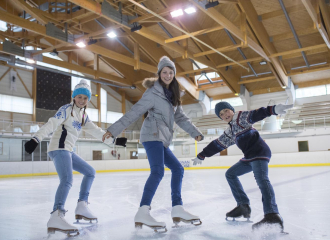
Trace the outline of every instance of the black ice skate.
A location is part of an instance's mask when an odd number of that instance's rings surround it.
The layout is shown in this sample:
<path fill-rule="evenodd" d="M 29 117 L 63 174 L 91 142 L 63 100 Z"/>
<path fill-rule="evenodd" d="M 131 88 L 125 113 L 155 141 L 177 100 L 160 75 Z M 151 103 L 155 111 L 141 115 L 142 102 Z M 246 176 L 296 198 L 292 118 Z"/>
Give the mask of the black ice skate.
<path fill-rule="evenodd" d="M 249 220 L 251 212 L 251 209 L 249 205 L 247 204 L 243 204 L 239 205 L 232 210 L 226 214 L 226 220 L 229 221 L 228 217 L 233 219 L 231 220 L 234 221 L 235 221 L 235 218 L 239 218 L 243 216 L 245 218 L 247 218 L 247 221 L 243 221 L 246 222 L 251 223 L 253 222 Z"/>
<path fill-rule="evenodd" d="M 272 225 L 276 225 L 280 226 L 281 230 L 281 233 L 285 234 L 289 234 L 285 232 L 284 231 L 283 220 L 281 216 L 279 214 L 275 213 L 268 213 L 270 214 L 266 214 L 263 219 L 259 222 L 252 225 L 252 229 L 254 230 L 258 229 L 263 226 Z"/>

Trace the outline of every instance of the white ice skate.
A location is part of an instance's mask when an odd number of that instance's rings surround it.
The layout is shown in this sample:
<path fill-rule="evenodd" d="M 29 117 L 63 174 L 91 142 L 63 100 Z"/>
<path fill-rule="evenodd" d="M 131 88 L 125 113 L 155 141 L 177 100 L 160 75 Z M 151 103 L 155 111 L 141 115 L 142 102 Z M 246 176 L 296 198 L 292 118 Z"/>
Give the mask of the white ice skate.
<path fill-rule="evenodd" d="M 153 229 L 154 229 L 155 232 L 159 232 L 158 230 L 165 230 L 160 232 L 161 233 L 163 233 L 167 232 L 166 225 L 164 222 L 157 222 L 150 214 L 151 207 L 146 205 L 143 206 L 141 206 L 136 214 L 134 219 L 135 223 L 135 228 L 140 229 L 141 229 L 143 225 L 144 225 Z"/>
<path fill-rule="evenodd" d="M 96 224 L 98 221 L 97 217 L 91 212 L 91 211 L 88 207 L 88 203 L 84 201 L 79 201 L 75 210 L 75 219 L 77 220 L 76 223 L 77 225 L 79 222 L 79 220 L 83 219 L 91 222 L 88 223 L 94 223 L 91 221 L 96 220 Z"/>
<path fill-rule="evenodd" d="M 55 234 L 55 231 L 57 231 L 65 233 L 70 237 L 79 235 L 79 233 L 78 228 L 68 223 L 65 219 L 65 212 L 64 212 L 57 210 L 56 211 L 52 213 L 50 218 L 47 224 L 48 232 L 48 234 Z"/>
<path fill-rule="evenodd" d="M 176 225 L 173 227 L 178 227 L 179 222 L 190 223 L 196 226 L 201 225 L 202 223 L 199 217 L 191 214 L 185 210 L 184 209 L 182 205 L 177 205 L 172 208 L 171 214 L 173 221 L 173 223 Z"/>

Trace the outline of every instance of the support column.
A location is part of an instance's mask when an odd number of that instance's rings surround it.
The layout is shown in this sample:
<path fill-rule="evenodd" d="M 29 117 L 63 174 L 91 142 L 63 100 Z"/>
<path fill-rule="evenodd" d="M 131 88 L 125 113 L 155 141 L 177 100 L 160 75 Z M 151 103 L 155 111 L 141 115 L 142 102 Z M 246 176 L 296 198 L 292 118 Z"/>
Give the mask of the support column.
<path fill-rule="evenodd" d="M 97 101 L 98 117 L 98 126 L 101 127 L 101 84 L 99 83 L 96 84 L 97 88 Z"/>
<path fill-rule="evenodd" d="M 33 71 L 32 78 L 32 89 L 33 105 L 33 110 L 32 121 L 35 122 L 36 120 L 36 103 L 37 87 L 36 79 L 37 75 L 37 71 L 36 67 Z"/>
<path fill-rule="evenodd" d="M 240 86 L 240 95 L 239 95 L 243 103 L 244 109 L 245 110 L 250 110 L 251 103 L 250 98 L 250 94 L 246 88 L 244 84 L 243 84 L 241 85 Z"/>
<path fill-rule="evenodd" d="M 211 101 L 209 97 L 208 97 L 204 91 L 199 91 L 199 103 L 202 107 L 203 111 L 203 115 L 207 115 L 210 112 L 211 108 Z"/>
<path fill-rule="evenodd" d="M 124 91 L 121 92 L 122 100 L 122 113 L 125 114 L 126 112 L 126 95 Z"/>

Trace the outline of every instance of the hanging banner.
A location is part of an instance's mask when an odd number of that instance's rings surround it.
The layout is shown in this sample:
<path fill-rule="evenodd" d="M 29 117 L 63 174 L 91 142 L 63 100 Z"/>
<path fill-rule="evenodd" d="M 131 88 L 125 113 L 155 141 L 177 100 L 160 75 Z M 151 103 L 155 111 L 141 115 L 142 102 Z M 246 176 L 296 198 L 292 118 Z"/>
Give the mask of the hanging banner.
<path fill-rule="evenodd" d="M 10 88 L 11 91 L 17 91 L 16 83 L 18 79 L 17 74 L 17 72 L 12 69 L 10 71 L 10 79 L 11 83 Z"/>

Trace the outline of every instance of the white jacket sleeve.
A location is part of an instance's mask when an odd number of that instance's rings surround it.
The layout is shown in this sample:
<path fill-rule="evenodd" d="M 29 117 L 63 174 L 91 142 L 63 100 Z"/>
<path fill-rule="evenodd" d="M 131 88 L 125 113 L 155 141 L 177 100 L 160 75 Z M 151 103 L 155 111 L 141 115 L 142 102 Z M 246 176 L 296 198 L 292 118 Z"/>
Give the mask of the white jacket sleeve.
<path fill-rule="evenodd" d="M 82 130 L 83 130 L 89 134 L 90 134 L 98 140 L 102 141 L 102 138 L 103 136 L 106 132 L 101 128 L 96 125 L 90 120 L 88 116 L 87 115 L 84 126 L 82 126 Z M 110 145 L 113 143 L 113 138 L 109 138 L 111 139 L 106 139 L 104 142 L 105 144 Z"/>
<path fill-rule="evenodd" d="M 54 117 L 50 118 L 47 123 L 42 126 L 39 130 L 33 137 L 38 142 L 40 143 L 45 137 L 47 137 L 56 130 L 56 128 L 60 125 L 67 119 L 69 115 L 71 110 L 70 106 L 72 105 L 68 104 L 63 106 L 57 111 L 57 112 Z"/>

